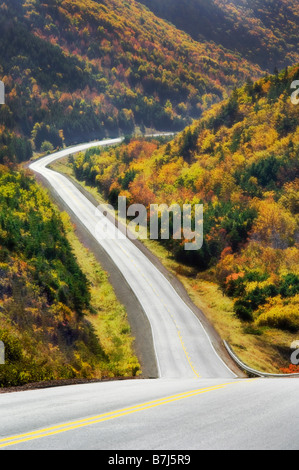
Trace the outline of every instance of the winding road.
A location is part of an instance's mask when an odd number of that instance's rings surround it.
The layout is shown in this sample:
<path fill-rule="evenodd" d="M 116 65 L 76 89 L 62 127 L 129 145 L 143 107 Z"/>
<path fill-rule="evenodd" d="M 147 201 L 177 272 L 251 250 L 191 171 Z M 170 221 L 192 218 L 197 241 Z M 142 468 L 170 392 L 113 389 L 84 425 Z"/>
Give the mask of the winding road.
<path fill-rule="evenodd" d="M 48 168 L 55 160 L 94 146 L 118 144 L 122 139 L 113 139 L 81 145 L 55 153 L 32 163 L 29 168 L 43 177 L 59 196 L 70 212 L 78 218 L 118 269 L 138 300 L 149 322 L 152 342 L 157 368 L 157 379 L 130 380 L 72 386 L 12 393 L 0 395 L 0 449 L 105 449 L 110 450 L 153 449 L 157 450 L 226 449 L 283 449 L 298 448 L 299 429 L 298 422 L 298 381 L 292 378 L 274 379 L 246 379 L 236 375 L 217 351 L 210 336 L 199 319 L 177 292 L 167 278 L 133 242 L 119 233 L 113 223 L 66 177 Z"/>

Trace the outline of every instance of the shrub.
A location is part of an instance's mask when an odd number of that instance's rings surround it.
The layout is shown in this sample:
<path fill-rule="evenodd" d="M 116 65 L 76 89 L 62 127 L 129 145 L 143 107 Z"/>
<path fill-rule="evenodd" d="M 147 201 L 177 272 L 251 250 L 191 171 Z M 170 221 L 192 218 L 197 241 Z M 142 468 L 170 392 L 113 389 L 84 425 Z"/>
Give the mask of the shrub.
<path fill-rule="evenodd" d="M 298 304 L 296 301 L 288 304 L 285 304 L 280 301 L 277 305 L 272 305 L 266 306 L 263 313 L 259 317 L 256 322 L 257 326 L 268 326 L 274 328 L 295 332 L 299 330 L 299 313 Z"/>
<path fill-rule="evenodd" d="M 299 276 L 295 275 L 296 274 L 289 273 L 289 274 L 283 277 L 283 281 L 281 286 L 280 287 L 280 295 L 283 297 L 292 297 L 299 293 Z"/>
<path fill-rule="evenodd" d="M 41 151 L 45 153 L 48 153 L 54 150 L 54 148 L 51 142 L 47 141 L 44 141 L 41 146 Z"/>
<path fill-rule="evenodd" d="M 235 302 L 234 307 L 234 311 L 235 313 L 241 320 L 250 322 L 253 321 L 253 310 L 249 302 L 245 300 L 240 300 L 240 299 Z"/>

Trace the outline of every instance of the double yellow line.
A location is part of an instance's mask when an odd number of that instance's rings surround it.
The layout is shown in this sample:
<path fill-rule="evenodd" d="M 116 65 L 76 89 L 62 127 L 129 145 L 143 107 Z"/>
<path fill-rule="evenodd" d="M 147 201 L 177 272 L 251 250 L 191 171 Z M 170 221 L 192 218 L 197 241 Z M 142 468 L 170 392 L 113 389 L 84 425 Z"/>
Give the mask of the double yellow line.
<path fill-rule="evenodd" d="M 177 329 L 179 339 L 185 355 L 190 366 L 194 374 L 195 378 L 199 378 L 201 377 L 195 368 L 191 360 L 190 356 L 184 343 L 183 338 L 180 331 L 179 332 L 179 327 L 173 315 L 166 304 L 163 304 L 169 313 L 174 322 Z M 146 280 L 156 296 L 161 299 L 160 295 L 153 286 L 151 282 L 138 267 L 127 251 L 121 246 L 120 247 L 121 250 L 136 268 L 140 273 L 142 277 Z M 61 185 L 66 193 L 68 193 L 71 198 L 76 201 L 77 205 L 84 208 L 81 202 L 76 195 L 75 196 L 63 182 Z M 64 175 L 61 176 L 65 177 Z"/>
<path fill-rule="evenodd" d="M 91 425 L 122 417 L 138 412 L 150 409 L 188 398 L 196 396 L 213 391 L 219 390 L 234 384 L 240 383 L 240 381 L 236 381 L 186 392 L 151 401 L 145 403 L 98 415 L 92 417 L 50 427 L 31 432 L 0 439 L 0 448 L 2 448 L 38 439 L 55 435 L 69 431 L 79 429 Z"/>
<path fill-rule="evenodd" d="M 195 368 L 192 362 L 188 352 L 186 348 L 181 334 L 179 330 L 178 332 L 178 335 L 184 352 L 188 362 L 195 376 L 195 378 L 199 378 L 201 377 Z"/>
<path fill-rule="evenodd" d="M 196 378 L 200 378 L 201 376 L 200 375 L 195 368 L 192 362 L 189 354 L 184 343 L 183 338 L 181 334 L 180 329 L 176 321 L 174 316 L 171 312 L 168 306 L 163 302 L 159 293 L 154 287 L 151 282 L 138 267 L 127 251 L 120 247 L 121 250 L 127 257 L 131 262 L 140 273 L 141 275 L 147 282 L 153 291 L 155 295 L 159 298 L 170 315 L 175 325 L 180 342 L 185 355 L 190 366 L 194 374 L 195 379 Z"/>

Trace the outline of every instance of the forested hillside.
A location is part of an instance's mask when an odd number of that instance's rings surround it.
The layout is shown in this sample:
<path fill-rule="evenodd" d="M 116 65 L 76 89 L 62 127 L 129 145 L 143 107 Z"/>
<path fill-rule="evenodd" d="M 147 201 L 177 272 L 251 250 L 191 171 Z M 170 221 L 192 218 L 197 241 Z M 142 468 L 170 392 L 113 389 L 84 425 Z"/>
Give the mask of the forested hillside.
<path fill-rule="evenodd" d="M 199 43 L 162 20 L 157 18 L 144 7 L 133 0 L 129 2 L 118 0 L 93 1 L 45 0 L 4 0 L 0 7 L 0 77 L 6 85 L 6 105 L 0 108 L 1 162 L 5 156 L 9 159 L 26 160 L 30 155 L 31 149 L 28 140 L 32 138 L 34 149 L 39 151 L 44 141 L 46 149 L 76 142 L 132 132 L 135 126 L 156 128 L 161 130 L 182 129 L 192 118 L 197 117 L 214 102 L 226 97 L 231 90 L 249 77 L 259 77 L 262 72 L 259 67 L 213 43 Z M 18 134 L 27 137 L 27 142 L 22 150 L 16 141 Z"/>
<path fill-rule="evenodd" d="M 0 340 L 5 343 L 5 367 L 0 367 L 0 387 L 20 385 L 32 382 L 78 378 L 85 379 L 134 373 L 129 363 L 130 356 L 115 358 L 122 344 L 121 334 L 117 339 L 118 343 L 109 348 L 110 354 L 106 353 L 99 340 L 91 323 L 87 320 L 86 315 L 92 308 L 89 282 L 79 266 L 68 240 L 60 215 L 50 201 L 45 191 L 41 190 L 32 178 L 25 174 L 9 170 L 1 165 L 0 170 Z M 117 317 L 110 294 L 109 315 L 113 315 L 116 323 Z M 137 361 L 132 358 L 131 363 L 136 368 Z M 106 312 L 100 305 L 101 313 Z"/>
<path fill-rule="evenodd" d="M 299 77 L 299 66 L 279 74 L 266 77 L 255 83 L 248 81 L 242 88 L 235 90 L 230 99 L 206 112 L 203 118 L 186 129 L 171 142 L 161 147 L 156 141 L 133 140 L 114 149 L 98 151 L 94 149 L 75 159 L 74 168 L 77 178 L 85 180 L 94 185 L 114 204 L 118 195 L 125 195 L 130 203 L 142 203 L 147 206 L 151 203 L 204 203 L 204 247 L 197 252 L 187 252 L 179 240 L 162 241 L 176 259 L 192 266 L 198 271 L 206 271 L 215 278 L 225 293 L 235 299 L 235 314 L 245 322 L 255 322 L 256 327 L 267 326 L 294 331 L 299 329 L 299 152 L 299 106 L 291 103 L 291 82 Z"/>
<path fill-rule="evenodd" d="M 288 65 L 292 65 L 299 61 L 298 45 L 299 33 L 299 12 L 297 0 L 175 0 L 138 0 L 160 17 L 169 21 L 192 36 L 196 41 L 208 40 L 240 53 L 247 59 L 259 64 L 262 68 L 266 68 L 272 73 L 275 67 L 280 69 Z"/>
<path fill-rule="evenodd" d="M 94 186 L 114 205 L 119 195 L 125 195 L 130 203 L 204 203 L 205 229 L 203 248 L 197 252 L 187 252 L 178 240 L 163 241 L 164 245 L 174 259 L 213 279 L 234 302 L 235 315 L 260 334 L 268 327 L 292 331 L 299 330 L 299 169 L 298 107 L 290 103 L 290 83 L 299 77 L 299 67 L 284 67 L 298 61 L 298 6 L 296 0 L 234 0 L 143 1 L 105 0 L 3 0 L 0 5 L 0 78 L 6 86 L 6 104 L 0 106 L 0 338 L 6 345 L 6 366 L 0 370 L 0 386 L 55 379 L 137 374 L 139 364 L 131 349 L 132 338 L 122 306 L 114 307 L 101 273 L 88 262 L 93 282 L 92 287 L 71 248 L 63 221 L 46 194 L 18 165 L 39 153 L 79 142 L 131 133 L 136 129 L 179 130 L 178 136 L 169 143 L 127 137 L 125 143 L 115 148 L 89 151 L 74 160 L 73 167 L 76 177 Z M 87 314 L 94 312 L 91 292 L 97 292 L 96 312 L 101 311 L 106 325 L 88 322 Z M 283 72 L 268 76 L 264 70 L 279 67 Z M 142 2 L 183 30 L 156 16 Z"/>

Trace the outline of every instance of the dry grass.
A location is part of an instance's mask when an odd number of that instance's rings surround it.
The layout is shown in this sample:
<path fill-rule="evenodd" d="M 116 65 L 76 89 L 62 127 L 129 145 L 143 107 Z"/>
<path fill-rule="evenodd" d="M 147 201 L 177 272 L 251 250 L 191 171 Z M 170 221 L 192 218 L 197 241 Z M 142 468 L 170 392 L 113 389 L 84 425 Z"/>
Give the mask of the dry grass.
<path fill-rule="evenodd" d="M 289 366 L 289 347 L 293 340 L 297 338 L 296 334 L 270 328 L 256 328 L 239 320 L 233 310 L 233 300 L 223 294 L 218 285 L 212 281 L 212 273 L 197 274 L 192 268 L 189 268 L 177 262 L 168 254 L 167 250 L 156 241 L 147 240 L 143 242 L 157 257 L 169 271 L 177 277 L 184 286 L 194 304 L 201 309 L 220 335 L 222 339 L 228 342 L 242 361 L 251 367 L 265 372 L 274 373 L 281 373 L 280 368 Z"/>
<path fill-rule="evenodd" d="M 90 282 L 91 302 L 92 310 L 84 312 L 87 320 L 91 322 L 99 339 L 104 351 L 108 357 L 108 368 L 111 376 L 134 376 L 140 374 L 140 365 L 133 349 L 133 343 L 134 339 L 131 334 L 131 330 L 129 325 L 125 308 L 118 300 L 116 296 L 113 288 L 109 282 L 108 275 L 101 267 L 91 252 L 81 244 L 75 233 L 67 213 L 62 214 L 65 227 L 67 231 L 67 237 L 77 258 L 78 263 Z"/>

